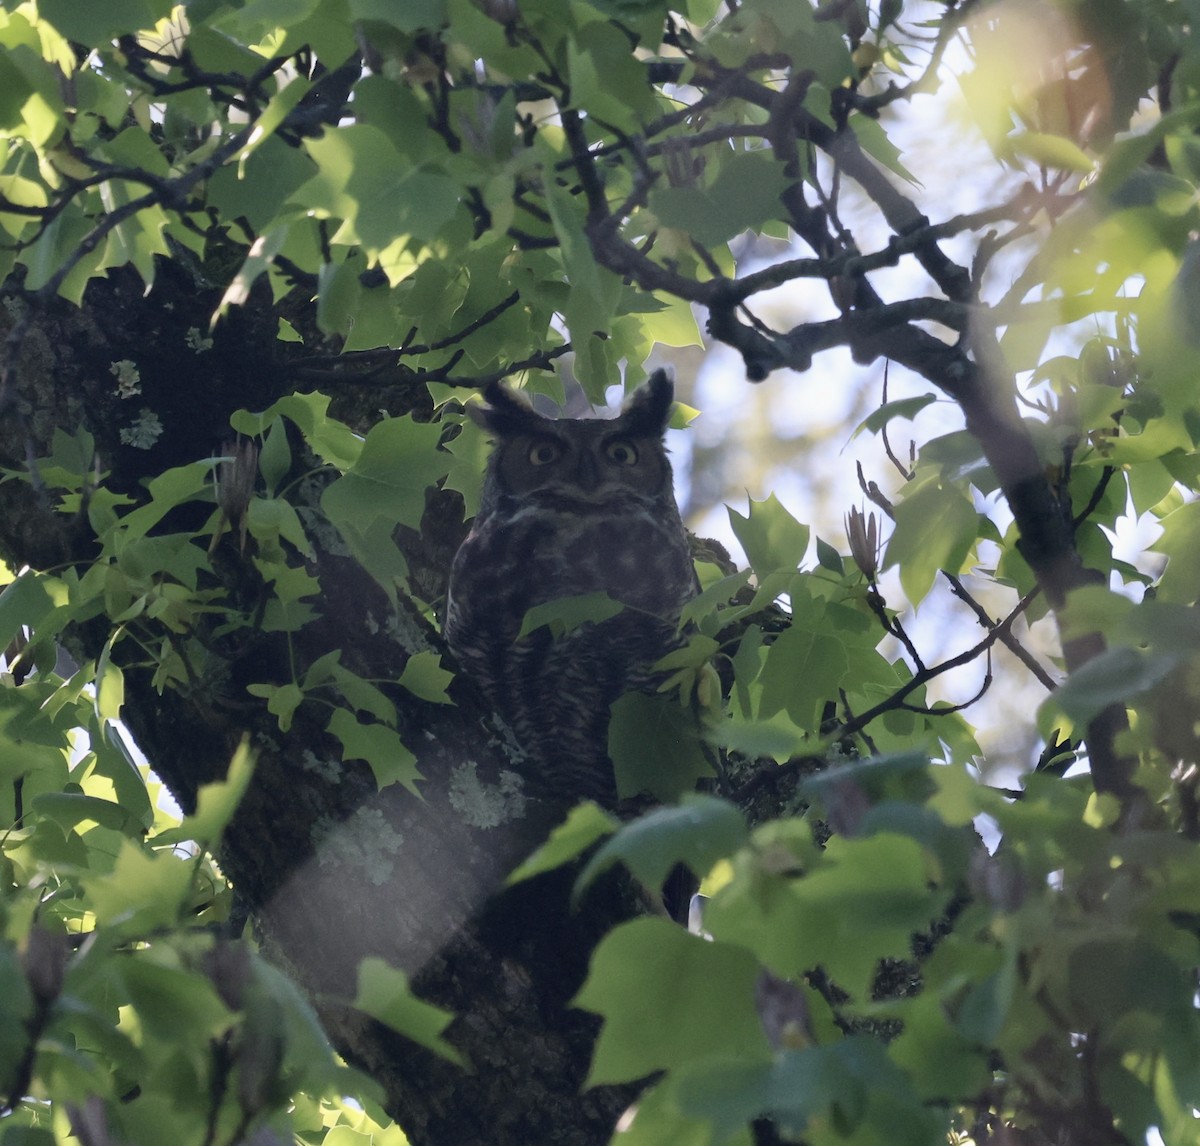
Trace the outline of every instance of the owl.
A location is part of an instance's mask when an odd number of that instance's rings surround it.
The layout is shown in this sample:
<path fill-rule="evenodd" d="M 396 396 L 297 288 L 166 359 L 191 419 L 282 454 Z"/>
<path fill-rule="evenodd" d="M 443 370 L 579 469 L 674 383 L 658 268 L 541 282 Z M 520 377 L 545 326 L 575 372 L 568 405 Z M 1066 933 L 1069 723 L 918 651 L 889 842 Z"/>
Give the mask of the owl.
<path fill-rule="evenodd" d="M 663 439 L 673 402 L 673 383 L 661 369 L 631 396 L 613 419 L 549 419 L 499 384 L 489 387 L 472 416 L 492 435 L 494 444 L 485 477 L 479 512 L 451 567 L 444 633 L 451 650 L 513 732 L 530 761 L 525 773 L 531 795 L 565 803 L 590 798 L 608 806 L 616 802 L 616 788 L 606 743 L 611 704 L 629 690 L 653 691 L 658 681 L 652 665 L 680 641 L 677 627 L 682 608 L 699 590 L 688 540 L 673 494 L 672 472 Z M 547 625 L 519 637 L 527 611 L 557 599 L 603 591 L 625 607 L 612 618 L 583 624 L 556 639 Z"/>

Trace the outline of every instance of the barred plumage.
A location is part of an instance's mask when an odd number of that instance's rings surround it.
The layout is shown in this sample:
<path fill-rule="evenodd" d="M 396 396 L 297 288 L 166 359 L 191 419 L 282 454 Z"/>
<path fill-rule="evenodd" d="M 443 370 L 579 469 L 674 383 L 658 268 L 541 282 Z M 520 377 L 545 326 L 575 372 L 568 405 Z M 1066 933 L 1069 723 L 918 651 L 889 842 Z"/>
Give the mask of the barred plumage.
<path fill-rule="evenodd" d="M 674 500 L 671 471 L 662 440 L 673 402 L 673 384 L 661 370 L 631 397 L 615 420 L 545 419 L 501 386 L 490 387 L 476 417 L 495 436 L 479 513 L 452 566 L 444 633 L 461 666 L 480 686 L 532 759 L 527 773 L 535 795 L 568 801 L 589 797 L 611 805 L 616 790 L 606 745 L 610 705 L 627 690 L 654 688 L 653 664 L 678 641 L 676 628 L 681 609 L 697 590 L 687 535 Z M 549 601 L 603 590 L 627 607 L 609 620 L 585 624 L 555 641 L 545 626 L 517 640 L 527 610 Z"/>

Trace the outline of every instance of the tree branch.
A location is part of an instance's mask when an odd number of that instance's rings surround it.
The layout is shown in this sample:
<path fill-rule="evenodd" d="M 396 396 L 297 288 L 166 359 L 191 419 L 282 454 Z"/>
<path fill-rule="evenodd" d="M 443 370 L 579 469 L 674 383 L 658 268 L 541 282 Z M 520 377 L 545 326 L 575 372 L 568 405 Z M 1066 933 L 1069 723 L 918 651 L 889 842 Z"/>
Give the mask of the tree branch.
<path fill-rule="evenodd" d="M 1009 614 L 972 647 L 947 660 L 918 672 L 908 681 L 887 698 L 871 708 L 839 726 L 831 737 L 835 740 L 854 735 L 887 712 L 904 707 L 903 701 L 910 694 L 946 672 L 969 663 L 992 648 L 1025 610 L 1036 594 L 1031 593 L 1023 597 Z"/>

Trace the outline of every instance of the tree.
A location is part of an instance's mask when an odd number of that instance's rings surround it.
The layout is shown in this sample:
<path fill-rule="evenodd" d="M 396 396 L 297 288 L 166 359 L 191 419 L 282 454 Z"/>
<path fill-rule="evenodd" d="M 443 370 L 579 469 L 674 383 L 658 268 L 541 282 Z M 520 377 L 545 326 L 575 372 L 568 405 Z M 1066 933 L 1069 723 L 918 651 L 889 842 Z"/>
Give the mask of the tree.
<path fill-rule="evenodd" d="M 4 357 L 0 382 L 0 551 L 11 573 L 0 602 L 4 878 L 0 1054 L 5 1146 L 75 1136 L 85 1143 L 307 1141 L 604 1143 L 621 1117 L 625 1142 L 1079 1142 L 1196 1141 L 1197 1063 L 1197 594 L 1197 58 L 1189 9 L 1161 0 L 1026 4 L 656 0 L 310 0 L 297 6 L 27 1 L 0 10 Z M 437 622 L 447 567 L 475 505 L 485 444 L 462 403 L 498 378 L 561 399 L 566 369 L 593 403 L 644 378 L 649 354 L 698 342 L 696 315 L 756 383 L 843 347 L 894 388 L 858 429 L 879 439 L 880 464 L 847 524 L 849 555 L 768 499 L 730 517 L 750 569 L 700 546 L 702 585 L 661 698 L 616 706 L 609 748 L 640 813 L 541 805 L 522 793 L 522 757 L 443 649 Z M 929 201 L 896 144 L 927 95 L 958 83 L 1001 176 L 989 203 L 956 215 Z M 1047 687 L 1029 722 L 1044 748 L 1013 791 L 990 784 L 971 707 L 932 699 L 939 676 L 987 660 L 984 690 Z M 646 912 L 644 896 L 680 861 L 706 880 L 705 938 Z M 909 631 L 944 596 L 957 598 L 960 654 L 931 661 Z M 1153 545 L 1124 561 L 1114 540 L 1129 521 L 1156 527 Z M 1029 623 L 1061 634 L 1061 653 L 1040 658 L 1022 637 Z M 957 429 L 927 433 L 924 410 L 956 409 Z M 902 462 L 887 435 L 906 419 L 917 444 Z"/>

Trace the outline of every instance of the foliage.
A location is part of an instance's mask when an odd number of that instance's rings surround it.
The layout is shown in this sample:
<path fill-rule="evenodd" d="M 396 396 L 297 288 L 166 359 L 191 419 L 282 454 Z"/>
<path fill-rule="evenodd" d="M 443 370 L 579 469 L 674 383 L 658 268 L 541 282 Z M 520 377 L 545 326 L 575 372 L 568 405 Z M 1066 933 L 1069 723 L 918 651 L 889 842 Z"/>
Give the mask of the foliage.
<path fill-rule="evenodd" d="M 337 1141 L 339 1127 L 404 1141 L 387 1123 L 370 1086 L 338 1063 L 312 1010 L 288 980 L 244 943 L 221 937 L 214 928 L 230 911 L 230 889 L 209 856 L 250 777 L 251 759 L 243 749 L 231 762 L 228 781 L 205 789 L 197 813 L 176 824 L 152 805 L 159 787 L 125 749 L 119 734 L 77 684 L 29 684 L 5 690 L 5 756 L 15 803 L 2 847 L 6 881 L 3 960 L 4 1036 L 0 1062 L 8 1103 L 5 1135 L 13 1141 L 53 1142 L 71 1135 L 86 1141 L 150 1141 L 165 1135 L 195 1142 L 242 1139 L 251 1126 L 268 1127 L 275 1140 L 296 1132 L 314 1141 Z M 343 1103 L 346 1092 L 368 1103 L 368 1113 Z"/>
<path fill-rule="evenodd" d="M 401 899 L 419 880 L 391 810 L 446 798 L 473 830 L 495 827 L 524 805 L 507 779 L 490 791 L 469 760 L 449 776 L 430 749 L 432 713 L 457 706 L 482 758 L 497 742 L 439 643 L 437 568 L 476 506 L 485 441 L 463 410 L 470 391 L 502 378 L 562 399 L 566 365 L 591 403 L 644 378 L 648 356 L 701 344 L 697 313 L 755 383 L 837 347 L 900 378 L 853 433 L 875 439 L 894 488 L 861 478 L 872 512 L 851 514 L 846 547 L 797 520 L 774 494 L 729 517 L 749 570 L 707 552 L 662 695 L 619 701 L 609 742 L 622 790 L 665 802 L 625 821 L 589 806 L 574 809 L 512 877 L 519 886 L 582 858 L 576 902 L 618 865 L 653 889 L 680 863 L 704 881 L 703 935 L 645 916 L 609 929 L 573 1002 L 602 1020 L 587 1085 L 649 1082 L 621 1137 L 626 1143 L 1139 1142 L 1154 1128 L 1171 1146 L 1200 1140 L 1200 1018 L 1195 1007 L 1200 757 L 1197 275 L 1200 85 L 1190 6 L 1156 0 L 1029 4 L 661 0 L 312 0 L 296 6 L 30 0 L 0 6 L 0 266 L 6 278 L 0 550 L 13 571 L 0 599 L 0 852 L 0 1079 L 5 1143 L 275 1140 L 399 1142 L 424 1078 L 378 1085 L 337 1062 L 320 1024 L 340 1015 L 339 1050 L 381 1069 L 354 1039 L 381 1024 L 454 1071 L 487 1070 L 458 1044 L 451 1014 L 412 993 L 408 976 L 347 936 L 358 990 L 310 1000 L 238 930 L 221 847 L 260 751 L 288 758 L 293 784 L 365 785 L 382 796 L 360 879 Z M 176 342 L 94 368 L 74 421 L 44 409 L 48 322 L 102 314 L 99 291 L 136 273 L 162 322 L 185 295 L 214 300 Z M 923 199 L 921 163 L 898 149 L 918 97 L 955 86 L 1001 178 L 990 201 L 956 215 Z M 986 663 L 980 695 L 1037 681 L 1049 694 L 1024 714 L 1042 749 L 1013 790 L 997 788 L 983 756 L 989 710 L 937 700 L 940 677 Z M 225 438 L 175 452 L 201 378 L 244 316 L 266 312 L 277 371 L 246 403 L 211 389 Z M 228 736 L 254 724 L 254 745 L 184 778 L 154 759 L 189 814 L 172 822 L 152 774 L 125 749 L 118 722 L 160 729 L 185 710 Z M 394 672 L 328 626 L 339 561 L 361 569 L 393 613 L 363 627 L 403 654 Z M 952 624 L 958 654 L 929 658 L 912 625 L 953 598 L 983 630 Z M 553 636 L 608 615 L 613 602 L 576 598 L 526 618 Z M 904 421 L 915 445 L 902 462 L 888 437 Z M 1030 625 L 1056 633 L 1050 656 L 1033 650 Z M 1132 557 L 1122 541 L 1135 525 L 1154 534 Z"/>

